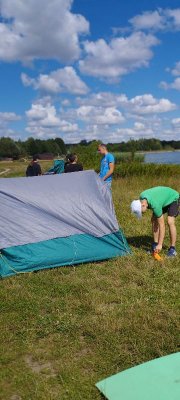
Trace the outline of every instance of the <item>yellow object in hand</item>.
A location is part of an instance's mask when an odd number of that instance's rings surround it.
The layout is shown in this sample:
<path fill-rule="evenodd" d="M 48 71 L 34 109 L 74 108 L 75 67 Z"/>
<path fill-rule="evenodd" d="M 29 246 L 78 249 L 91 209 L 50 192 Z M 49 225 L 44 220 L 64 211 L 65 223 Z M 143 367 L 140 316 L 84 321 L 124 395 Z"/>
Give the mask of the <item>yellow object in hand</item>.
<path fill-rule="evenodd" d="M 152 255 L 153 255 L 154 259 L 156 259 L 158 261 L 162 261 L 162 258 L 155 250 Z"/>

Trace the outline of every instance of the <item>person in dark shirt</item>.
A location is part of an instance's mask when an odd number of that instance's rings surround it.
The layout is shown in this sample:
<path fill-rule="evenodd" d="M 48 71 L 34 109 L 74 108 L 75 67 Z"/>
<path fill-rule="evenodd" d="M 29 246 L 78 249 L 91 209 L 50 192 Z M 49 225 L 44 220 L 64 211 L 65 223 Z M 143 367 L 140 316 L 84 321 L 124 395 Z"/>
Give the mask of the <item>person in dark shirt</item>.
<path fill-rule="evenodd" d="M 41 167 L 39 163 L 38 162 L 38 158 L 37 156 L 33 156 L 33 160 L 31 162 L 28 166 L 26 170 L 26 177 L 29 177 L 42 175 Z"/>
<path fill-rule="evenodd" d="M 83 167 L 82 164 L 78 163 L 77 164 L 78 159 L 76 154 L 70 154 L 68 157 L 68 161 L 65 165 L 64 170 L 65 173 L 75 172 L 79 171 L 83 171 Z"/>

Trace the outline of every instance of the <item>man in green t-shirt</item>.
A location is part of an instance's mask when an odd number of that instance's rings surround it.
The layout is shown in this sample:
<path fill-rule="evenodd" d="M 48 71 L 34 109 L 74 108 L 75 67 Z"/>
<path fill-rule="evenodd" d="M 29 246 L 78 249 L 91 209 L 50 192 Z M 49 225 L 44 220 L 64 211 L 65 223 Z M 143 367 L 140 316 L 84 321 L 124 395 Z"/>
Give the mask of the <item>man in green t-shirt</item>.
<path fill-rule="evenodd" d="M 141 218 L 143 213 L 148 209 L 151 209 L 153 213 L 151 218 L 154 242 L 152 245 L 152 250 L 157 252 L 161 251 L 164 239 L 165 233 L 165 227 L 164 218 L 163 214 L 167 213 L 167 220 L 169 228 L 170 238 L 170 246 L 168 250 L 168 257 L 176 256 L 177 253 L 175 248 L 176 240 L 176 234 L 175 217 L 177 217 L 179 213 L 180 200 L 180 196 L 178 192 L 170 187 L 159 186 L 148 189 L 144 191 L 140 195 L 139 200 L 134 200 L 131 204 L 131 209 L 134 214 L 139 218 Z"/>

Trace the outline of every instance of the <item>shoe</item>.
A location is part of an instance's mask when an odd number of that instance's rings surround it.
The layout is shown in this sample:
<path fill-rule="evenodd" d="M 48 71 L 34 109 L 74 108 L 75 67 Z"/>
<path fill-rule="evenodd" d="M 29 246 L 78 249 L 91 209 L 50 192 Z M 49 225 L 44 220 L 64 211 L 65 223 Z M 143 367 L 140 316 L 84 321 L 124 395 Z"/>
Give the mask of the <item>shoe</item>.
<path fill-rule="evenodd" d="M 151 246 L 151 250 L 153 254 L 156 249 L 156 247 L 158 243 L 157 242 L 153 242 Z"/>
<path fill-rule="evenodd" d="M 168 250 L 167 256 L 170 257 L 174 257 L 178 254 L 177 253 L 175 249 L 175 248 L 170 247 Z"/>

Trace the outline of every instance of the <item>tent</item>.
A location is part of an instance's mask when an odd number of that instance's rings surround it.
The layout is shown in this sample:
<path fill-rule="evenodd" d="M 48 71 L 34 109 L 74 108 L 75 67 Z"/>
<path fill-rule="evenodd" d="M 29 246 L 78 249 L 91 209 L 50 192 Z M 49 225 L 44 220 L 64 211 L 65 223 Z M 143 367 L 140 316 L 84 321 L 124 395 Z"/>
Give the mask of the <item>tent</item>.
<path fill-rule="evenodd" d="M 45 174 L 46 175 L 59 174 L 64 172 L 64 160 L 60 160 L 56 159 L 58 160 L 54 160 L 54 164 L 53 165 Z"/>
<path fill-rule="evenodd" d="M 130 252 L 127 242 L 122 232 L 119 228 L 115 214 L 110 190 L 94 171 L 84 171 L 71 174 L 50 175 L 33 177 L 29 179 L 25 178 L 6 178 L 0 179 L 0 224 L 1 228 L 0 243 L 0 276 L 5 277 L 19 273 L 47 268 L 69 265 L 106 259 L 126 254 Z"/>

